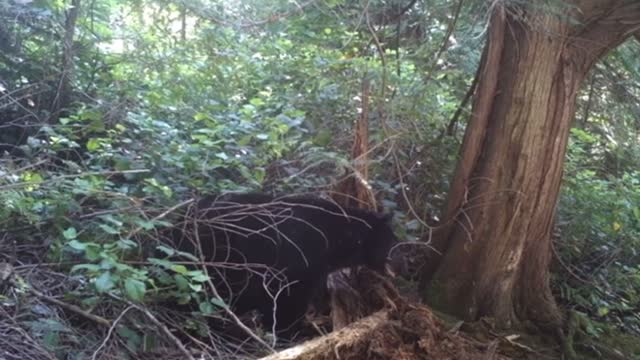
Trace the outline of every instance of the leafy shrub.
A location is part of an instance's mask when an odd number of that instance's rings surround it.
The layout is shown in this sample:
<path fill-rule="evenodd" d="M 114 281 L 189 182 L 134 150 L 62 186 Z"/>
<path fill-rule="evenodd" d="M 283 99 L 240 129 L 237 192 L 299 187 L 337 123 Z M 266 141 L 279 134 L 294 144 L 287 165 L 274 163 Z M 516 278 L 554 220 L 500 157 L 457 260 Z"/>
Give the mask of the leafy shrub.
<path fill-rule="evenodd" d="M 569 148 L 568 160 L 559 209 L 558 221 L 562 240 L 555 241 L 562 261 L 568 268 L 556 272 L 557 290 L 562 301 L 594 317 L 606 320 L 628 330 L 640 332 L 640 319 L 637 315 L 640 308 L 640 254 L 638 250 L 640 243 L 640 171 L 625 171 L 621 177 L 603 176 L 598 171 L 583 167 L 588 160 L 585 156 L 596 137 L 582 130 L 573 129 L 572 143 Z"/>

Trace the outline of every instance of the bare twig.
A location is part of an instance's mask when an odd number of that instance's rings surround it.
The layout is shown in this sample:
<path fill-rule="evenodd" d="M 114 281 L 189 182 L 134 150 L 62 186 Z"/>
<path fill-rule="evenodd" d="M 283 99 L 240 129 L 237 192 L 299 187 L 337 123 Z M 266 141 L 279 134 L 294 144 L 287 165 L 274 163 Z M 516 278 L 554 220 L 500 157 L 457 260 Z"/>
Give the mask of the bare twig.
<path fill-rule="evenodd" d="M 105 346 L 112 334 L 114 329 L 115 329 L 117 324 L 123 317 L 127 312 L 133 308 L 135 308 L 133 306 L 129 306 L 114 320 L 112 325 L 111 325 L 105 338 L 101 344 L 96 350 L 93 354 L 91 360 L 95 360 L 97 356 L 101 349 Z"/>
<path fill-rule="evenodd" d="M 28 287 L 28 291 L 35 295 L 36 297 L 73 312 L 97 323 L 101 325 L 109 327 L 113 324 L 108 320 L 104 318 L 90 313 L 86 311 L 75 305 L 69 304 L 52 297 L 44 294 L 38 291 L 31 287 Z M 12 280 L 12 285 L 17 287 L 20 286 L 16 281 Z"/>
<path fill-rule="evenodd" d="M 252 338 L 269 350 L 270 352 L 275 353 L 275 349 L 267 343 L 244 324 L 238 316 L 231 310 L 229 306 L 224 306 L 223 308 L 226 314 L 247 334 Z M 202 267 L 204 273 L 206 274 L 208 278 L 207 282 L 211 290 L 213 296 L 218 299 L 222 299 L 218 292 L 209 274 L 206 266 Z M 204 262 L 204 256 L 200 250 L 201 246 L 200 239 L 197 231 L 195 231 L 196 243 L 200 260 Z"/>
<path fill-rule="evenodd" d="M 277 300 L 281 293 L 287 289 L 291 286 L 297 283 L 299 281 L 292 281 L 294 282 L 289 282 L 283 286 L 280 286 L 278 290 L 275 295 L 271 295 L 271 293 L 268 289 L 268 284 L 262 283 L 265 290 L 269 295 L 272 299 L 273 303 L 273 313 L 272 317 L 273 323 L 272 327 L 273 339 L 272 346 L 275 347 L 277 340 L 277 333 L 276 329 L 277 323 Z"/>
<path fill-rule="evenodd" d="M 185 358 L 191 360 L 195 360 L 191 354 L 177 337 L 169 330 L 165 324 L 160 321 L 146 308 L 126 300 L 120 299 L 114 295 L 110 295 L 114 298 L 120 301 L 123 301 L 129 304 L 129 308 L 135 308 L 141 312 L 163 332 L 176 346 L 185 356 Z"/>
<path fill-rule="evenodd" d="M 47 160 L 42 160 L 31 164 L 26 165 L 20 168 L 11 171 L 15 172 L 13 173 L 18 173 L 26 170 L 32 168 L 39 166 L 43 164 L 47 163 Z"/>
<path fill-rule="evenodd" d="M 151 223 L 152 222 L 162 219 L 168 215 L 172 212 L 181 207 L 185 206 L 194 202 L 194 199 L 190 199 L 185 201 L 184 201 L 174 206 L 173 206 L 157 216 L 151 219 Z M 141 226 L 137 226 L 139 227 L 135 228 L 129 232 L 126 238 L 130 239 L 130 238 L 144 228 Z"/>
<path fill-rule="evenodd" d="M 0 312 L 2 312 L 2 316 L 0 318 L 4 319 L 8 319 L 13 325 L 12 329 L 18 333 L 22 336 L 21 342 L 25 340 L 32 349 L 36 349 L 49 360 L 54 360 L 57 358 L 52 354 L 40 344 L 40 342 L 34 340 L 29 333 L 22 328 L 14 318 L 7 311 L 0 307 Z M 6 341 L 12 341 L 11 337 L 7 337 Z M 4 338 L 7 335 L 2 334 Z M 0 348 L 2 348 L 2 344 L 0 344 Z"/>
<path fill-rule="evenodd" d="M 439 49 L 436 54 L 431 65 L 427 76 L 423 82 L 426 84 L 430 81 L 435 69 L 439 59 L 442 54 L 446 49 L 449 42 L 451 36 L 457 24 L 458 19 L 461 12 L 462 6 L 465 0 L 459 0 L 456 7 L 454 11 L 454 16 L 452 20 L 448 23 L 447 31 Z"/>
<path fill-rule="evenodd" d="M 462 101 L 456 110 L 449 123 L 446 128 L 445 132 L 447 136 L 451 136 L 454 134 L 455 128 L 464 109 L 475 92 L 476 87 L 481 73 L 480 66 L 478 69 L 470 86 Z"/>

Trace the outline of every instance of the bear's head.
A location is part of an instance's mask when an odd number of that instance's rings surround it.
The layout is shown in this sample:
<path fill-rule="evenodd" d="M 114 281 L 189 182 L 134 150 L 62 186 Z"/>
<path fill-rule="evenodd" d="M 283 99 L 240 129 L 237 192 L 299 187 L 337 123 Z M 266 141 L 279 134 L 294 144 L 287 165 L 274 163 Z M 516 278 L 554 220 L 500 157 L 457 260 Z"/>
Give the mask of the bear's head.
<path fill-rule="evenodd" d="M 351 218 L 348 225 L 345 226 L 342 239 L 338 246 L 339 250 L 333 254 L 338 256 L 334 260 L 337 268 L 358 265 L 363 265 L 376 271 L 383 273 L 387 271 L 388 258 L 390 250 L 398 242 L 391 225 L 392 215 L 352 209 Z"/>
<path fill-rule="evenodd" d="M 371 269 L 381 272 L 385 272 L 388 261 L 389 253 L 392 247 L 397 243 L 397 239 L 393 230 L 392 223 L 392 214 L 385 214 L 377 213 L 373 215 L 373 221 L 368 221 L 371 228 L 366 239 L 362 243 L 362 251 L 364 255 L 364 264 Z"/>

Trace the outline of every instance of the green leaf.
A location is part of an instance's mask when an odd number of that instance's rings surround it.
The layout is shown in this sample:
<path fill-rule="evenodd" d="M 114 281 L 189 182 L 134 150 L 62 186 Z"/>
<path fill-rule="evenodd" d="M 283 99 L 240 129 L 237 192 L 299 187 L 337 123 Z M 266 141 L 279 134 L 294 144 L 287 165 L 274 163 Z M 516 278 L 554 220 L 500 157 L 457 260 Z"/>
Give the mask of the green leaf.
<path fill-rule="evenodd" d="M 200 261 L 196 256 L 190 253 L 186 252 L 178 251 L 177 254 L 181 257 L 183 257 L 191 261 L 198 262 L 196 261 Z"/>
<path fill-rule="evenodd" d="M 118 326 L 116 332 L 124 339 L 126 339 L 128 347 L 134 350 L 140 350 L 142 343 L 142 339 L 138 333 L 130 328 L 126 326 Z"/>
<path fill-rule="evenodd" d="M 606 307 L 599 307 L 597 311 L 598 316 L 602 317 L 606 316 L 609 312 L 610 310 Z"/>
<path fill-rule="evenodd" d="M 73 266 L 70 271 L 71 273 L 75 272 L 79 270 L 87 270 L 92 272 L 96 272 L 102 269 L 101 268 L 99 265 L 91 264 L 79 264 Z"/>
<path fill-rule="evenodd" d="M 171 269 L 172 268 L 174 264 L 171 261 L 162 259 L 152 258 L 148 258 L 149 262 L 155 265 L 157 265 L 163 267 L 167 269 Z"/>
<path fill-rule="evenodd" d="M 192 281 L 201 282 L 205 282 L 209 280 L 209 276 L 206 275 L 203 271 L 199 270 L 195 271 L 190 271 L 188 274 L 188 276 L 190 276 Z"/>
<path fill-rule="evenodd" d="M 166 198 L 171 198 L 173 194 L 173 192 L 170 187 L 166 186 L 162 186 L 161 189 L 161 190 L 163 194 Z"/>
<path fill-rule="evenodd" d="M 209 116 L 207 114 L 203 113 L 196 113 L 194 116 L 194 120 L 199 121 L 201 121 L 209 118 Z"/>
<path fill-rule="evenodd" d="M 213 304 L 220 308 L 225 308 L 229 306 L 220 298 L 213 298 L 209 301 Z"/>
<path fill-rule="evenodd" d="M 98 150 L 100 146 L 100 140 L 97 138 L 92 138 L 87 142 L 86 146 L 87 150 L 91 152 Z"/>
<path fill-rule="evenodd" d="M 332 134 L 330 130 L 326 129 L 321 129 L 313 139 L 313 143 L 319 146 L 327 146 L 331 143 L 332 139 Z"/>
<path fill-rule="evenodd" d="M 168 255 L 169 256 L 173 256 L 176 252 L 175 250 L 169 247 L 161 245 L 160 245 L 156 247 L 156 249 Z"/>
<path fill-rule="evenodd" d="M 23 181 L 33 183 L 38 183 L 42 182 L 43 179 L 41 175 L 37 173 L 29 171 L 27 171 L 22 174 Z"/>
<path fill-rule="evenodd" d="M 110 270 L 116 267 L 117 262 L 115 259 L 109 258 L 103 258 L 99 265 L 101 270 Z"/>
<path fill-rule="evenodd" d="M 223 160 L 228 160 L 228 155 L 226 153 L 220 152 L 218 153 L 216 153 L 215 156 Z"/>
<path fill-rule="evenodd" d="M 156 220 L 154 221 L 155 227 L 163 227 L 168 228 L 173 226 L 174 225 L 170 222 L 161 220 Z"/>
<path fill-rule="evenodd" d="M 140 302 L 143 300 L 146 291 L 146 287 L 144 282 L 136 279 L 128 278 L 125 281 L 125 288 L 127 296 L 132 300 Z"/>
<path fill-rule="evenodd" d="M 85 250 L 85 257 L 90 261 L 95 261 L 101 258 L 101 251 L 100 247 L 95 244 L 87 244 L 87 246 Z"/>
<path fill-rule="evenodd" d="M 70 240 L 75 239 L 77 236 L 77 232 L 75 228 L 74 227 L 70 227 L 63 232 L 63 235 L 65 239 Z"/>
<path fill-rule="evenodd" d="M 190 295 L 188 294 L 183 294 L 177 297 L 177 303 L 180 305 L 184 305 L 189 303 L 191 299 Z"/>
<path fill-rule="evenodd" d="M 253 106 L 258 107 L 263 105 L 266 103 L 260 98 L 254 98 L 249 101 Z"/>
<path fill-rule="evenodd" d="M 184 275 L 188 273 L 188 269 L 183 265 L 179 265 L 173 264 L 170 269 L 179 274 Z"/>
<path fill-rule="evenodd" d="M 264 168 L 259 167 L 255 167 L 254 170 L 254 176 L 255 180 L 259 183 L 262 183 L 264 180 L 266 176 L 266 172 L 264 169 Z"/>
<path fill-rule="evenodd" d="M 89 308 L 97 306 L 102 300 L 100 296 L 92 296 L 84 298 L 80 301 L 83 306 Z"/>
<path fill-rule="evenodd" d="M 43 336 L 42 341 L 43 344 L 46 349 L 53 350 L 59 347 L 60 337 L 58 332 L 54 331 L 45 331 Z"/>
<path fill-rule="evenodd" d="M 154 228 L 155 226 L 154 222 L 150 221 L 143 220 L 139 219 L 136 219 L 135 222 L 137 225 L 141 227 L 145 230 L 150 230 Z"/>
<path fill-rule="evenodd" d="M 129 239 L 120 239 L 117 243 L 119 248 L 124 249 L 130 249 L 135 248 L 139 245 L 137 243 Z"/>
<path fill-rule="evenodd" d="M 212 303 L 206 302 L 202 302 L 200 303 L 199 304 L 199 308 L 200 312 L 206 315 L 210 315 L 214 313 L 215 309 L 215 308 Z"/>
<path fill-rule="evenodd" d="M 105 224 L 99 224 L 98 226 L 107 233 L 112 235 L 119 234 L 120 232 L 119 230 L 109 225 Z"/>
<path fill-rule="evenodd" d="M 95 281 L 96 290 L 99 292 L 106 292 L 113 288 L 115 284 L 114 283 L 112 275 L 110 272 L 105 272 L 99 276 Z"/>
<path fill-rule="evenodd" d="M 88 244 L 81 242 L 77 240 L 71 240 L 67 245 L 76 250 L 85 251 L 88 246 Z"/>
<path fill-rule="evenodd" d="M 111 223 L 117 227 L 122 227 L 122 226 L 124 223 L 113 216 L 111 215 L 103 215 L 105 216 L 100 216 L 100 219 L 107 221 Z"/>
<path fill-rule="evenodd" d="M 167 272 L 161 269 L 157 269 L 157 272 L 155 273 L 155 277 L 158 281 L 158 282 L 164 286 L 169 285 L 173 285 L 175 281 L 174 280 Z M 155 288 L 155 284 L 153 284 L 154 280 L 154 279 L 149 279 L 149 281 Z"/>
<path fill-rule="evenodd" d="M 175 282 L 179 290 L 184 291 L 189 289 L 189 282 L 184 276 L 175 274 L 174 277 Z"/>
<path fill-rule="evenodd" d="M 252 136 L 253 135 L 247 135 L 245 136 L 244 136 L 237 141 L 237 144 L 240 146 L 246 146 L 251 142 Z"/>

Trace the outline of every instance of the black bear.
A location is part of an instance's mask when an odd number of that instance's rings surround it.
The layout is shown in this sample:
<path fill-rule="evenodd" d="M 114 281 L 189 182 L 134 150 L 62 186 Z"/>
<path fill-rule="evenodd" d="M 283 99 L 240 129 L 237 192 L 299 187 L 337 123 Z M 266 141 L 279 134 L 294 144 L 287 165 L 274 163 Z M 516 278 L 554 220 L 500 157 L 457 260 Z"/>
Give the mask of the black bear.
<path fill-rule="evenodd" d="M 223 300 L 238 314 L 257 309 L 261 313 L 264 326 L 269 330 L 284 331 L 291 328 L 305 313 L 313 292 L 324 286 L 328 274 L 341 268 L 360 265 L 364 265 L 380 272 L 384 271 L 389 250 L 396 241 L 391 225 L 391 216 L 354 208 L 342 208 L 333 202 L 314 196 L 295 196 L 273 197 L 265 194 L 250 193 L 203 197 L 186 215 L 185 222 L 173 232 L 173 245 L 179 250 L 193 253 L 206 261 L 209 274 Z"/>

